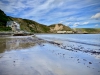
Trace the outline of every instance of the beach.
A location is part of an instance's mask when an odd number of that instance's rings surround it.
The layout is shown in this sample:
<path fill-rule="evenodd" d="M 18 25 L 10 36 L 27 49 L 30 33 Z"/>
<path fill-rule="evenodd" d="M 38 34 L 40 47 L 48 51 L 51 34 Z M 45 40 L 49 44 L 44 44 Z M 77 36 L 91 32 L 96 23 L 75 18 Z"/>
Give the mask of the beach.
<path fill-rule="evenodd" d="M 36 34 L 36 37 L 31 36 L 14 36 L 0 37 L 0 75 L 99 75 L 100 73 L 100 41 L 99 43 L 100 38 L 100 34 Z"/>

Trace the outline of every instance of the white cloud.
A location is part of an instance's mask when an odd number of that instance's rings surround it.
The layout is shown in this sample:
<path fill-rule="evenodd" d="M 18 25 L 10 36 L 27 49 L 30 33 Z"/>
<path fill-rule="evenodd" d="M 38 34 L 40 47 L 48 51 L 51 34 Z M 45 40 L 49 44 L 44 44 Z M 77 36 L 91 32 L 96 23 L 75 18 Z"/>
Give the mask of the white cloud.
<path fill-rule="evenodd" d="M 77 22 L 75 23 L 74 23 L 73 27 L 75 27 L 79 26 L 79 24 L 81 23 Z"/>
<path fill-rule="evenodd" d="M 100 25 L 96 24 L 95 27 L 96 25 L 96 27 Z"/>
<path fill-rule="evenodd" d="M 100 19 L 100 13 L 97 13 L 90 18 L 94 19 Z"/>
<path fill-rule="evenodd" d="M 83 25 L 85 25 L 89 23 L 90 22 L 84 22 Z"/>
<path fill-rule="evenodd" d="M 61 21 L 58 23 L 63 23 L 65 21 Z"/>
<path fill-rule="evenodd" d="M 68 22 L 64 24 L 68 25 L 67 26 L 71 24 L 71 22 Z"/>

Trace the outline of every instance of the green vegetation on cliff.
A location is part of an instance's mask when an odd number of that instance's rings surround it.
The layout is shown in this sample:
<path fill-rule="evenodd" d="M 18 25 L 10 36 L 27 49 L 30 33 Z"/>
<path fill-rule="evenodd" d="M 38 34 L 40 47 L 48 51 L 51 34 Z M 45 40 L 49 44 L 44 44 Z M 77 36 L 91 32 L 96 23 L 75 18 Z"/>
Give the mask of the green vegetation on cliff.
<path fill-rule="evenodd" d="M 11 31 L 11 28 L 9 27 L 0 27 L 0 31 Z"/>
<path fill-rule="evenodd" d="M 11 31 L 11 28 L 10 27 L 6 27 L 6 22 L 11 20 L 11 18 L 7 16 L 6 15 L 1 9 L 0 11 L 0 31 Z"/>

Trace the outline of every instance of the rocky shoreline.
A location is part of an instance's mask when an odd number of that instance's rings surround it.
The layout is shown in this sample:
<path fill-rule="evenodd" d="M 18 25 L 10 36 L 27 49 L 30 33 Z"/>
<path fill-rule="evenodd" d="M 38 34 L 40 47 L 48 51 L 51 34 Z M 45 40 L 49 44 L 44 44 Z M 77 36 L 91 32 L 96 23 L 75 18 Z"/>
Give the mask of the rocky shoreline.
<path fill-rule="evenodd" d="M 34 33 L 24 32 L 0 32 L 0 36 L 23 36 L 34 35 Z"/>

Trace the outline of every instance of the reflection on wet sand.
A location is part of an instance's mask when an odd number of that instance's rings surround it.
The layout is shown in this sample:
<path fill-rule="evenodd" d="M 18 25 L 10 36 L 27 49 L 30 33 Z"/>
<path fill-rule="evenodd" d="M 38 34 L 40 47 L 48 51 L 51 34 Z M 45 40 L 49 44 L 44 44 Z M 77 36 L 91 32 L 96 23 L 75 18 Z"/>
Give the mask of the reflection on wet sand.
<path fill-rule="evenodd" d="M 3 53 L 5 51 L 6 47 L 6 39 L 2 39 L 4 38 L 0 39 L 0 53 Z"/>
<path fill-rule="evenodd" d="M 20 39 L 22 40 L 18 39 L 9 39 L 11 40 L 6 40 L 6 48 L 7 50 L 18 49 L 26 48 L 32 46 L 36 45 L 35 44 L 34 42 L 30 42 L 29 44 L 29 42 L 25 42 L 26 39 Z"/>
<path fill-rule="evenodd" d="M 39 39 L 37 38 L 28 37 L 26 38 L 17 38 L 19 37 L 15 38 L 17 37 L 9 38 L 3 37 L 1 38 L 0 39 L 0 53 L 4 53 L 3 52 L 12 50 L 21 49 L 27 48 L 33 46 L 38 43 L 39 43 L 43 42 Z"/>

